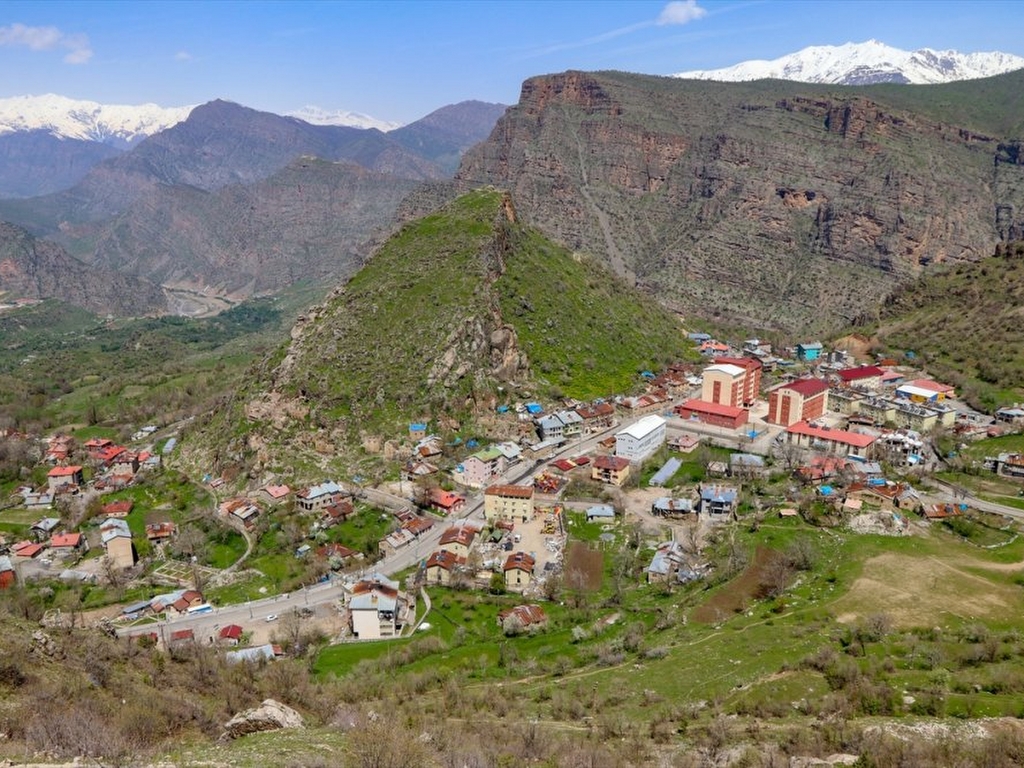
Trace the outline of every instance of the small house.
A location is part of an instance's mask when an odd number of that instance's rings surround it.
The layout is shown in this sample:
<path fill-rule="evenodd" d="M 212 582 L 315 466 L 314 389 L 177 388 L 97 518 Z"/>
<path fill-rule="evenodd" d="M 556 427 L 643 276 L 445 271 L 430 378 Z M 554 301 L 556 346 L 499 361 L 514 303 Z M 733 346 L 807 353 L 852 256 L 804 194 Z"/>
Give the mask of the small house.
<path fill-rule="evenodd" d="M 465 565 L 467 559 L 451 551 L 443 549 L 432 553 L 426 562 L 426 580 L 428 584 L 436 584 L 447 586 L 453 582 L 458 569 Z"/>
<path fill-rule="evenodd" d="M 520 551 L 509 555 L 504 564 L 503 569 L 506 588 L 522 589 L 528 586 L 532 582 L 535 566 L 535 558 L 530 554 Z"/>

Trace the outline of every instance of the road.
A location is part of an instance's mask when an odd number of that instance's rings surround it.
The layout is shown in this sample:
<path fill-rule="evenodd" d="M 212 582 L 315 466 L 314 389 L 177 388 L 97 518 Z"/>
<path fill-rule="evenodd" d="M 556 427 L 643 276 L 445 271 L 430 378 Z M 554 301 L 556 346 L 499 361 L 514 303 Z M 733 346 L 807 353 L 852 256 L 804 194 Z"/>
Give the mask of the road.
<path fill-rule="evenodd" d="M 341 601 L 344 595 L 344 583 L 376 572 L 388 577 L 416 565 L 435 549 L 444 530 L 452 520 L 483 521 L 483 495 L 481 490 L 468 495 L 466 506 L 460 515 L 449 518 L 434 517 L 437 523 L 411 544 L 355 574 L 346 574 L 345 579 L 334 577 L 331 581 L 313 585 L 289 594 L 262 598 L 244 603 L 216 608 L 212 613 L 176 616 L 163 621 L 116 629 L 119 636 L 128 636 L 153 632 L 169 637 L 171 632 L 191 628 L 199 639 L 212 636 L 218 628 L 230 624 L 250 626 L 255 622 L 265 622 L 268 615 L 281 615 L 290 610 L 307 607 L 311 609 Z M 611 433 L 619 431 L 643 416 L 635 416 L 604 430 L 566 444 L 556 453 L 542 460 L 520 462 L 495 481 L 499 483 L 517 484 L 530 477 L 542 466 L 560 458 L 577 456 L 594 450 L 598 442 Z M 361 489 L 359 493 L 374 503 L 390 509 L 413 508 L 412 500 L 377 489 Z M 671 410 L 673 403 L 664 410 Z"/>

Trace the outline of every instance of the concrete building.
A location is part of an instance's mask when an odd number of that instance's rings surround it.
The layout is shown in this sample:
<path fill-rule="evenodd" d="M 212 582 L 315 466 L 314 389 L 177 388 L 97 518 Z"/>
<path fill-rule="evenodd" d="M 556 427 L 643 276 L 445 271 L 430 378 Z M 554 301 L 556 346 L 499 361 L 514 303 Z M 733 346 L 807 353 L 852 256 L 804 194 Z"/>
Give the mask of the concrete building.
<path fill-rule="evenodd" d="M 702 390 L 700 401 L 732 407 L 742 407 L 744 394 L 747 387 L 747 369 L 733 364 L 720 364 L 716 363 L 705 368 L 703 372 Z"/>
<path fill-rule="evenodd" d="M 520 590 L 529 586 L 533 579 L 535 564 L 535 558 L 528 554 L 520 551 L 509 555 L 505 562 L 503 569 L 506 588 Z"/>
<path fill-rule="evenodd" d="M 515 522 L 526 522 L 532 518 L 534 511 L 534 486 L 504 485 L 494 485 L 487 488 L 484 493 L 484 511 L 485 519 L 489 522 L 495 522 L 499 520 L 509 520 Z"/>
<path fill-rule="evenodd" d="M 813 427 L 805 422 L 799 422 L 787 428 L 786 435 L 787 443 L 810 449 L 841 455 L 852 455 L 868 458 L 872 444 L 875 442 L 876 436 L 839 430 Z"/>
<path fill-rule="evenodd" d="M 721 356 L 716 358 L 716 365 L 732 365 L 741 368 L 745 371 L 739 396 L 739 401 L 733 404 L 745 407 L 750 407 L 754 405 L 760 394 L 763 365 L 761 361 L 752 357 L 733 357 Z"/>
<path fill-rule="evenodd" d="M 880 367 L 864 365 L 858 367 L 845 369 L 838 371 L 836 375 L 843 386 L 869 390 L 877 390 L 881 383 L 881 379 L 884 373 Z"/>
<path fill-rule="evenodd" d="M 708 402 L 696 399 L 691 399 L 675 408 L 675 413 L 683 419 L 697 421 L 707 424 L 732 429 L 738 429 L 748 422 L 748 411 L 740 407 Z"/>
<path fill-rule="evenodd" d="M 458 572 L 466 563 L 466 558 L 448 550 L 440 550 L 432 553 L 428 559 L 425 567 L 427 583 L 448 586 L 454 581 Z"/>
<path fill-rule="evenodd" d="M 83 474 L 83 468 L 80 466 L 58 466 L 50 470 L 47 475 L 48 489 L 52 493 L 63 487 L 80 486 L 84 483 Z"/>
<path fill-rule="evenodd" d="M 491 446 L 468 456 L 460 463 L 453 474 L 454 479 L 461 484 L 475 488 L 483 487 L 506 470 L 507 462 L 504 452 L 495 447 Z"/>
<path fill-rule="evenodd" d="M 616 434 L 616 442 L 615 453 L 617 457 L 624 458 L 633 463 L 640 463 L 659 449 L 665 443 L 666 423 L 665 419 L 658 415 L 652 414 L 644 417 Z"/>
<path fill-rule="evenodd" d="M 629 476 L 631 463 L 627 458 L 612 456 L 596 456 L 592 464 L 591 478 L 600 482 L 617 486 L 621 486 Z"/>
<path fill-rule="evenodd" d="M 117 568 L 131 568 L 135 563 L 135 551 L 129 526 L 125 520 L 113 518 L 105 521 L 100 525 L 101 539 L 107 556 Z"/>
<path fill-rule="evenodd" d="M 766 420 L 770 423 L 787 427 L 799 421 L 811 421 L 823 415 L 828 408 L 829 384 L 821 379 L 800 379 L 774 388 L 769 394 L 769 409 Z"/>
<path fill-rule="evenodd" d="M 351 629 L 354 636 L 361 640 L 394 637 L 401 631 L 401 612 L 404 600 L 399 590 L 399 584 L 379 574 L 375 574 L 368 579 L 362 580 L 353 586 L 348 605 Z"/>

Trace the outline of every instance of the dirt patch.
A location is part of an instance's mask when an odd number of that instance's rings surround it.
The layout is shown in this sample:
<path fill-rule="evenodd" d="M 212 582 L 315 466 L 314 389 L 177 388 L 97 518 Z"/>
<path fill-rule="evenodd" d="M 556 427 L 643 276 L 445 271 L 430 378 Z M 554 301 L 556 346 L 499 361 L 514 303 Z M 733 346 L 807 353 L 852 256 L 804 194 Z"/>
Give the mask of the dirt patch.
<path fill-rule="evenodd" d="M 781 553 L 767 547 L 758 547 L 754 559 L 740 575 L 717 592 L 703 604 L 697 607 L 691 615 L 692 620 L 703 623 L 719 623 L 744 610 L 750 601 L 756 597 L 770 571 L 777 566 L 783 557 Z"/>
<path fill-rule="evenodd" d="M 603 552 L 591 549 L 583 542 L 573 542 L 570 546 L 566 559 L 565 572 L 566 578 L 575 587 L 584 589 L 592 592 L 600 589 L 603 575 Z"/>
<path fill-rule="evenodd" d="M 834 604 L 838 621 L 848 623 L 871 614 L 882 612 L 887 613 L 897 627 L 930 626 L 947 621 L 951 616 L 964 620 L 1002 617 L 1021 608 L 1021 590 L 1017 587 L 986 578 L 961 568 L 992 568 L 993 564 L 961 558 L 947 561 L 936 557 L 918 557 L 888 553 L 866 560 L 862 576 L 855 581 L 849 592 Z"/>

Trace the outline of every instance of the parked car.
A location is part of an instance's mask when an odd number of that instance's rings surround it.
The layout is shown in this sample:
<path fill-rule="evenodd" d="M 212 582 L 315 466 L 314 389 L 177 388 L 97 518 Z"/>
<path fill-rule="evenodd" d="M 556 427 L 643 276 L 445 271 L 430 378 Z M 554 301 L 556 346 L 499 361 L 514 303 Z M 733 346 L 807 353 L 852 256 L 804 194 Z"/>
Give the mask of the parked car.
<path fill-rule="evenodd" d="M 266 617 L 266 622 L 273 622 L 277 620 L 279 615 L 275 614 L 271 614 Z"/>

